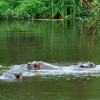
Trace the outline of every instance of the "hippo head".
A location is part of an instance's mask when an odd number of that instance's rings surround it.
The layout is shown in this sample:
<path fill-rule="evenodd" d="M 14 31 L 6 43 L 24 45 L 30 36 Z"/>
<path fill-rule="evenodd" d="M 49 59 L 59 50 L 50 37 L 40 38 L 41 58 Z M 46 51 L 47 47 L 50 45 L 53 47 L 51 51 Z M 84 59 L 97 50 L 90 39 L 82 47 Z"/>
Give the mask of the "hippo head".
<path fill-rule="evenodd" d="M 86 63 L 78 64 L 79 67 L 84 68 L 94 68 L 96 65 L 93 63 L 87 62 L 89 63 Z"/>
<path fill-rule="evenodd" d="M 32 69 L 36 70 L 40 69 L 40 64 L 38 62 L 34 61 L 35 62 L 28 62 L 27 66 L 28 70 L 32 70 Z"/>
<path fill-rule="evenodd" d="M 16 78 L 17 79 L 21 79 L 22 77 L 22 73 L 20 72 L 18 73 L 14 73 L 14 74 Z"/>
<path fill-rule="evenodd" d="M 92 69 L 93 68 L 97 65 L 93 63 L 89 63 L 89 65 Z"/>
<path fill-rule="evenodd" d="M 22 79 L 22 73 L 18 72 L 17 73 L 9 72 L 3 72 L 3 73 L 0 77 L 1 80 L 10 81 L 14 81 L 18 79 Z"/>

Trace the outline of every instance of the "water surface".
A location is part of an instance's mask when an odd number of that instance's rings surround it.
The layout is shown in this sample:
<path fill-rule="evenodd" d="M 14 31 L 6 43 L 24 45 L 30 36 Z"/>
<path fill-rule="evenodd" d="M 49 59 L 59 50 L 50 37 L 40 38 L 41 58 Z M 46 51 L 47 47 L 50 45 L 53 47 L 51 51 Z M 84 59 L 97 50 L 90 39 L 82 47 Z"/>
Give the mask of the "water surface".
<path fill-rule="evenodd" d="M 36 60 L 36 61 L 40 61 L 40 60 L 54 64 L 67 66 L 68 65 L 74 64 L 81 61 L 82 62 L 91 61 L 97 64 L 100 64 L 100 36 L 98 31 L 96 34 L 89 34 L 80 22 L 76 21 L 56 21 L 52 22 L 48 21 L 45 22 L 41 21 L 35 22 L 1 22 L 0 25 L 0 64 L 3 65 L 3 69 L 9 68 L 10 65 L 15 64 L 21 64 Z M 60 76 L 49 76 L 41 77 L 40 75 L 36 75 L 38 76 L 28 78 L 24 78 L 22 81 L 12 82 L 8 82 L 0 81 L 0 100 L 53 100 L 100 100 L 100 85 L 99 87 L 100 80 L 100 76 L 84 76 L 75 77 L 70 75 Z"/>

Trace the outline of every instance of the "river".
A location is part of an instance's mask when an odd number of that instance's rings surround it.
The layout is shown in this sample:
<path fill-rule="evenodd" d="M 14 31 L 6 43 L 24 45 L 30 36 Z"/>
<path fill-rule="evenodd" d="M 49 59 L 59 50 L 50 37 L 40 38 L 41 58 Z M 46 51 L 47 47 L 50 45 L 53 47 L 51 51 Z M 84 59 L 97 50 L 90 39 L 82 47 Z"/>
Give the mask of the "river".
<path fill-rule="evenodd" d="M 100 64 L 100 36 L 98 31 L 96 34 L 90 34 L 85 30 L 87 30 L 81 22 L 73 20 L 67 20 L 65 21 L 37 21 L 29 22 L 31 21 L 25 22 L 16 22 L 18 21 L 10 22 L 1 22 L 0 25 L 0 65 L 4 66 L 0 68 L 0 70 L 8 70 L 10 65 L 15 64 L 24 64 L 31 61 L 43 61 L 61 66 L 66 66 L 75 64 L 79 62 L 85 62 L 89 61 L 93 62 L 97 64 Z M 100 75 L 92 76 L 87 76 L 83 77 L 80 76 L 74 77 L 70 75 L 54 76 L 47 76 L 42 77 L 38 75 L 34 77 L 30 77 L 22 79 L 21 81 L 11 82 L 0 81 L 0 100 L 100 100 L 100 89 L 99 85 L 100 81 Z"/>

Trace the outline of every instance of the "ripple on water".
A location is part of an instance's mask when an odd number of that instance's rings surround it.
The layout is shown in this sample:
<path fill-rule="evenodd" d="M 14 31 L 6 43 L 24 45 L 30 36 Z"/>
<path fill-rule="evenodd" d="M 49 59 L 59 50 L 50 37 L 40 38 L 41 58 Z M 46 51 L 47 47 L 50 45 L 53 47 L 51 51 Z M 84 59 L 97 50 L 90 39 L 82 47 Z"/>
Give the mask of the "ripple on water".
<path fill-rule="evenodd" d="M 100 65 L 96 65 L 96 67 L 94 68 L 83 68 L 75 67 L 74 65 L 68 66 L 61 66 L 59 69 L 55 70 L 31 70 L 29 71 L 26 66 L 26 64 L 22 64 L 24 65 L 17 65 L 9 67 L 10 68 L 4 71 L 7 72 L 14 72 L 12 73 L 21 72 L 23 75 L 23 77 L 33 77 L 38 76 L 47 78 L 50 77 L 55 76 L 56 77 L 60 77 L 58 78 L 63 77 L 70 76 L 66 78 L 68 79 L 67 80 L 79 78 L 83 78 L 87 77 L 87 79 L 89 79 L 88 76 L 93 76 L 100 77 Z"/>

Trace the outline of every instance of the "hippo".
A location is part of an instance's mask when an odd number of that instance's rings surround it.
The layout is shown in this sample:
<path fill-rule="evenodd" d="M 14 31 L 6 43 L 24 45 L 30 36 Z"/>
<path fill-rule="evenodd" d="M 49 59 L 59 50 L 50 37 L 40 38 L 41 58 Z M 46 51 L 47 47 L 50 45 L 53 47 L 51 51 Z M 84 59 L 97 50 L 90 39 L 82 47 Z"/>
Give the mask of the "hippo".
<path fill-rule="evenodd" d="M 1 80 L 10 81 L 18 80 L 22 79 L 22 73 L 19 72 L 15 73 L 9 72 L 5 72 L 0 74 L 0 78 Z"/>
<path fill-rule="evenodd" d="M 39 63 L 35 61 L 33 62 L 28 62 L 27 65 L 27 69 L 30 70 L 36 69 L 40 69 L 37 63 Z"/>
<path fill-rule="evenodd" d="M 81 63 L 76 65 L 77 67 L 84 68 L 95 68 L 96 66 L 96 64 L 88 62 L 89 63 Z"/>
<path fill-rule="evenodd" d="M 30 70 L 34 70 L 32 69 L 37 70 L 56 70 L 60 68 L 60 67 L 47 63 L 42 61 L 37 61 L 39 62 L 33 61 L 35 62 L 30 62 L 27 64 L 27 68 Z"/>

